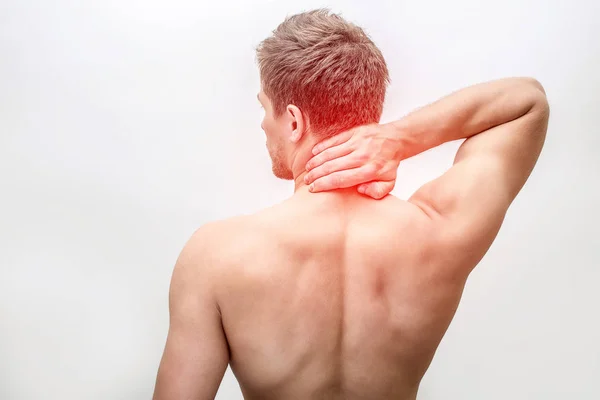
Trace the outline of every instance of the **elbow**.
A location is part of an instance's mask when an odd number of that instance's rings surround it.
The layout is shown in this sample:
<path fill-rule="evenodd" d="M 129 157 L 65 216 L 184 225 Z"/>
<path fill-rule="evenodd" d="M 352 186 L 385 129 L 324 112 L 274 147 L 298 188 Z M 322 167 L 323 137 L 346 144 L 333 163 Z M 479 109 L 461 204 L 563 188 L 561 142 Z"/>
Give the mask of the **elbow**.
<path fill-rule="evenodd" d="M 526 78 L 521 78 L 523 79 L 525 84 L 526 84 L 531 88 L 540 92 L 542 93 L 545 98 L 546 94 L 546 93 L 544 88 L 542 84 L 536 79 L 532 77 L 524 77 Z"/>
<path fill-rule="evenodd" d="M 530 131 L 539 138 L 539 144 L 540 150 L 544 143 L 547 131 L 550 112 L 549 104 L 546 96 L 546 92 L 540 82 L 532 78 L 528 78 L 528 83 L 531 89 L 529 89 L 531 105 L 528 113 L 532 117 L 531 121 L 535 124 L 536 128 Z"/>
<path fill-rule="evenodd" d="M 543 116 L 547 120 L 549 116 L 549 106 L 545 90 L 543 86 L 537 79 L 530 77 L 522 78 L 524 90 L 528 95 L 530 106 L 529 112 L 535 112 Z"/>

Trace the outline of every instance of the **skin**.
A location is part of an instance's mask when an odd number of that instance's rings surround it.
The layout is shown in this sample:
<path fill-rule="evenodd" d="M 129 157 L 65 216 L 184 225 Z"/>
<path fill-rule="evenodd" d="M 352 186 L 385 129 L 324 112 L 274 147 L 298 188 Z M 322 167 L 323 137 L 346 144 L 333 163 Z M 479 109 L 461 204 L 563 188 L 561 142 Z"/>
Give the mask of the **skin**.
<path fill-rule="evenodd" d="M 274 118 L 267 95 L 258 93 L 266 114 L 262 124 L 275 176 L 295 181 L 295 194 L 286 201 L 252 215 L 211 222 L 194 233 L 175 264 L 170 291 L 170 329 L 157 377 L 154 399 L 213 399 L 229 362 L 246 399 L 416 399 L 419 385 L 457 309 L 467 277 L 493 243 L 509 206 L 531 173 L 544 141 L 548 118 L 548 104 L 541 84 L 529 78 L 512 78 L 478 85 L 457 92 L 390 124 L 361 126 L 320 143 L 309 129 L 309 119 L 298 107 L 289 104 L 284 115 Z M 388 194 L 395 182 L 395 171 L 400 161 L 447 141 L 468 137 L 459 150 L 454 165 L 444 175 L 424 185 L 407 202 Z"/>

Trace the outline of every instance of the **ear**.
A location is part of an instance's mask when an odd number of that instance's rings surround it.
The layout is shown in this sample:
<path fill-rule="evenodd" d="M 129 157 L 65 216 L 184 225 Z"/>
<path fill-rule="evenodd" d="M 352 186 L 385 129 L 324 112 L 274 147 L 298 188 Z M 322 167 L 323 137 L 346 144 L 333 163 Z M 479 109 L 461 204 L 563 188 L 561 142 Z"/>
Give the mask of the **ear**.
<path fill-rule="evenodd" d="M 296 106 L 291 104 L 287 106 L 286 111 L 290 118 L 292 126 L 292 132 L 290 136 L 290 140 L 294 143 L 298 143 L 302 138 L 306 132 L 305 131 L 306 126 L 305 121 L 305 117 L 301 110 Z"/>

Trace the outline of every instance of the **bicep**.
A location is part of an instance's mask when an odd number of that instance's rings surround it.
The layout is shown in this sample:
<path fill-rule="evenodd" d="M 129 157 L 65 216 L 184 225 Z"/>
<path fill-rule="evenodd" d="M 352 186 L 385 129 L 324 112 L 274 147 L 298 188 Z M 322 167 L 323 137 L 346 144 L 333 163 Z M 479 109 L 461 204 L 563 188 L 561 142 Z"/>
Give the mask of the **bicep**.
<path fill-rule="evenodd" d="M 520 118 L 493 128 L 467 139 L 461 146 L 457 153 L 454 165 L 442 176 L 424 185 L 409 200 L 417 205 L 443 226 L 442 232 L 445 241 L 455 246 L 463 247 L 464 252 L 476 262 L 483 256 L 498 233 L 508 208 L 528 178 L 537 160 L 543 144 L 547 125 L 547 112 L 542 102 L 539 109 L 534 109 Z"/>
<path fill-rule="evenodd" d="M 166 344 L 157 377 L 154 400 L 189 399 L 214 399 L 229 360 L 228 346 L 222 327 L 220 314 L 210 288 L 212 276 L 202 265 L 189 265 L 182 253 L 182 262 L 178 261 L 173 273 L 169 295 L 170 325 Z"/>

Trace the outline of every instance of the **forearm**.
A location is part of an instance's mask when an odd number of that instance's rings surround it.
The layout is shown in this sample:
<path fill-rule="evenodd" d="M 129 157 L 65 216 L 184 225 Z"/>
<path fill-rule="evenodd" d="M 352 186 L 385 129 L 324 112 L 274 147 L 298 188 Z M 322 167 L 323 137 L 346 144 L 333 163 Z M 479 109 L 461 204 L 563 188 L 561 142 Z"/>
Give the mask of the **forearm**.
<path fill-rule="evenodd" d="M 465 139 L 478 134 L 496 126 L 501 125 L 521 117 L 529 112 L 545 94 L 543 88 L 534 78 L 505 78 L 468 87 L 453 93 L 431 104 L 417 110 L 397 121 L 389 123 L 402 149 L 401 159 L 405 159 L 447 142 L 460 139 Z"/>

